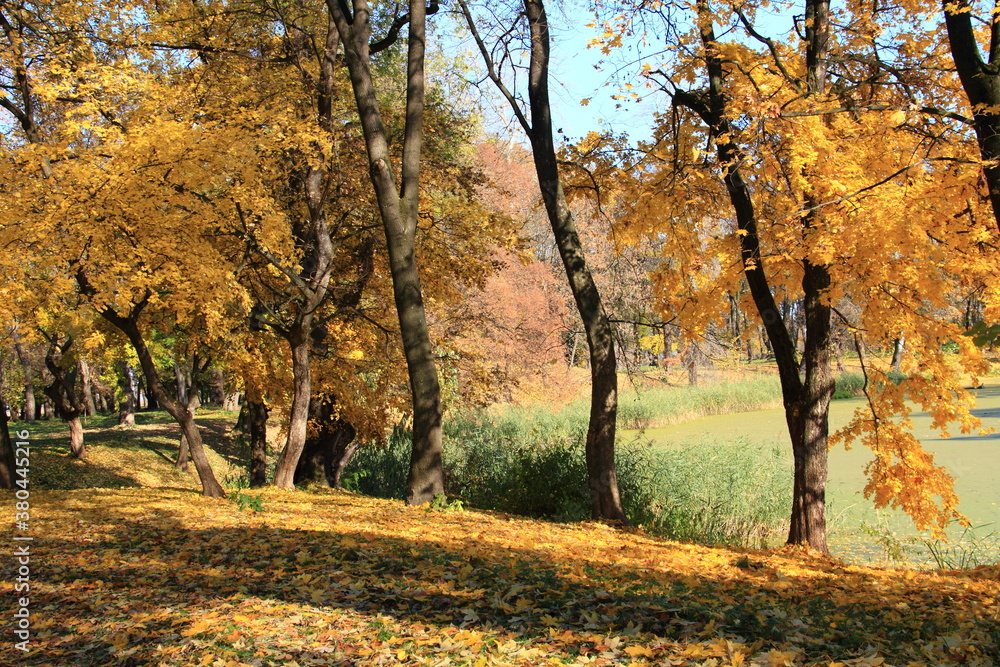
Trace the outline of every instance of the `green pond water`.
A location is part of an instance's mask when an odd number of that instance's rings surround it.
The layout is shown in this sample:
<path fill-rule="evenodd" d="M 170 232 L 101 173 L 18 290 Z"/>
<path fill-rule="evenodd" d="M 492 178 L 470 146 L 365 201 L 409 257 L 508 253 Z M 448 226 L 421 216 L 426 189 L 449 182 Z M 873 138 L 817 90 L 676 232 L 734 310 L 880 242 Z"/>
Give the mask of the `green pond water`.
<path fill-rule="evenodd" d="M 976 414 L 986 426 L 998 431 L 987 435 L 953 433 L 954 437 L 942 439 L 937 431 L 931 429 L 931 417 L 925 413 L 912 413 L 913 430 L 926 450 L 934 454 L 936 463 L 949 469 L 956 479 L 956 490 L 961 500 L 959 508 L 972 522 L 974 529 L 970 534 L 957 524 L 949 530 L 950 543 L 939 547 L 943 556 L 953 563 L 996 562 L 1000 559 L 1000 380 L 994 379 L 977 392 Z M 905 514 L 887 509 L 877 510 L 861 495 L 866 482 L 863 468 L 873 456 L 867 448 L 859 445 L 849 450 L 839 447 L 830 452 L 827 494 L 827 515 L 830 550 L 833 554 L 848 561 L 874 563 L 903 563 L 926 566 L 935 564 L 926 544 L 930 537 L 919 533 Z M 788 453 L 787 463 L 791 477 L 791 452 L 782 409 L 773 409 L 742 413 L 704 417 L 677 425 L 622 433 L 623 438 L 640 437 L 658 447 L 672 447 L 709 442 L 745 442 L 751 445 L 780 448 Z M 847 424 L 856 409 L 865 405 L 864 398 L 832 401 L 830 412 L 831 432 Z"/>

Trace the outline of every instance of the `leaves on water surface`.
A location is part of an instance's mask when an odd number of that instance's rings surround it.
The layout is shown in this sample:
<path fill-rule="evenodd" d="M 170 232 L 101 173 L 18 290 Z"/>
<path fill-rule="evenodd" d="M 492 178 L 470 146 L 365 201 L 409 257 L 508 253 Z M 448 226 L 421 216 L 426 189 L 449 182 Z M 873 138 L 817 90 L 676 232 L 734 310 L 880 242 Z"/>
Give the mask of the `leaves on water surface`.
<path fill-rule="evenodd" d="M 266 512 L 247 514 L 229 502 L 206 500 L 189 491 L 128 489 L 32 493 L 32 651 L 24 655 L 7 645 L 0 661 L 26 665 L 471 665 L 899 665 L 996 664 L 998 657 L 999 568 L 947 574 L 854 567 L 799 549 L 741 552 L 658 540 L 598 524 L 562 525 L 473 512 L 440 513 L 347 494 L 262 491 Z"/>

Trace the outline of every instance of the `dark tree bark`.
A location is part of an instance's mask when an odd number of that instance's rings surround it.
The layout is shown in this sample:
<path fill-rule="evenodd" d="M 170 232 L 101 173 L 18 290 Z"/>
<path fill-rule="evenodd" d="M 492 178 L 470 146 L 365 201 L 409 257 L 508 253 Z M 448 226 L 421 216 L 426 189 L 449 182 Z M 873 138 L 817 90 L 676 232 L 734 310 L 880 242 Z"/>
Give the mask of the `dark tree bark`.
<path fill-rule="evenodd" d="M 331 397 L 313 397 L 310 406 L 310 435 L 296 471 L 296 483 L 307 482 L 334 488 L 342 488 L 341 479 L 342 473 L 356 452 L 361 443 L 356 440 L 356 431 L 350 423 L 335 415 L 336 401 Z"/>
<path fill-rule="evenodd" d="M 586 261 L 586 257 L 562 188 L 554 146 L 549 91 L 550 36 L 547 15 L 542 0 L 523 0 L 530 36 L 531 50 L 528 83 L 529 110 L 527 116 L 500 78 L 489 51 L 479 37 L 474 21 L 466 4 L 459 2 L 470 28 L 474 33 L 491 78 L 508 101 L 531 142 L 533 158 L 543 201 L 576 305 L 583 323 L 589 349 L 592 388 L 590 414 L 585 450 L 593 518 L 628 524 L 621 504 L 614 458 L 617 408 L 617 366 L 613 332 L 596 285 Z"/>
<path fill-rule="evenodd" d="M 825 297 L 830 285 L 829 270 L 803 259 L 803 283 L 806 329 L 804 359 L 804 380 L 800 373 L 796 346 L 770 288 L 762 254 L 754 203 L 742 175 L 740 150 L 734 139 L 737 133 L 730 123 L 724 86 L 724 65 L 717 47 L 708 0 L 698 0 L 697 8 L 708 77 L 707 96 L 679 91 L 674 94 L 674 103 L 687 107 L 699 115 L 716 141 L 718 161 L 723 167 L 723 179 L 735 214 L 744 273 L 755 306 L 760 316 L 779 370 L 786 421 L 792 445 L 794 464 L 793 498 L 788 539 L 788 544 L 805 544 L 826 553 L 825 491 L 827 470 L 828 407 L 835 386 L 830 371 L 831 311 Z M 828 0 L 806 0 L 807 28 L 807 79 L 803 94 L 818 95 L 823 93 L 826 75 L 826 48 L 829 33 Z M 804 220 L 806 231 L 817 222 L 815 209 Z"/>
<path fill-rule="evenodd" d="M 84 411 L 84 407 L 77 394 L 75 387 L 77 375 L 74 363 L 70 370 L 61 367 L 63 360 L 73 346 L 73 338 L 68 336 L 64 342 L 58 343 L 58 337 L 47 335 L 50 345 L 45 357 L 45 364 L 53 379 L 43 390 L 53 403 L 58 414 L 69 426 L 71 455 L 79 459 L 85 458 L 86 453 L 82 423 L 80 418 Z"/>
<path fill-rule="evenodd" d="M 7 489 L 14 489 L 16 480 L 16 467 L 15 446 L 10 434 L 6 403 L 0 393 L 0 488 Z M 3 385 L 3 369 L 0 365 L 0 385 Z"/>
<path fill-rule="evenodd" d="M 186 436 L 191 454 L 202 485 L 202 492 L 205 496 L 219 498 L 225 497 L 224 490 L 215 477 L 205 452 L 199 430 L 187 409 L 167 394 L 161 381 L 155 362 L 139 327 L 139 319 L 152 294 L 147 290 L 146 294 L 132 306 L 129 312 L 123 315 L 110 306 L 105 305 L 98 310 L 99 314 L 112 325 L 119 329 L 127 338 L 138 356 L 144 374 L 159 403 L 178 423 L 182 433 Z M 76 278 L 80 292 L 84 297 L 92 298 L 96 293 L 83 270 L 78 268 Z"/>
<path fill-rule="evenodd" d="M 280 488 L 294 488 L 295 471 L 305 445 L 308 422 L 308 408 L 312 384 L 310 364 L 310 340 L 316 318 L 315 313 L 328 298 L 334 249 L 326 212 L 328 200 L 330 174 L 319 165 L 309 166 L 302 180 L 309 223 L 295 232 L 299 244 L 308 251 L 302 261 L 302 270 L 298 273 L 287 267 L 257 244 L 256 249 L 289 278 L 297 294 L 293 319 L 289 327 L 271 326 L 289 342 L 293 364 L 293 393 L 287 440 L 276 466 L 274 484 Z M 340 37 L 332 18 L 328 17 L 327 32 L 319 60 L 320 76 L 315 79 L 317 106 L 317 122 L 320 131 L 331 131 L 333 122 L 332 101 L 336 95 L 334 72 L 340 41 Z"/>
<path fill-rule="evenodd" d="M 203 373 L 211 360 L 200 357 L 196 352 L 190 356 L 190 372 L 186 373 L 175 361 L 174 366 L 175 378 L 180 370 L 181 380 L 178 381 L 178 398 L 181 394 L 180 389 L 181 382 L 184 386 L 184 401 L 178 400 L 178 402 L 188 413 L 193 421 L 197 410 L 201 405 L 201 393 Z M 174 466 L 183 471 L 187 471 L 190 452 L 189 442 L 183 430 L 180 435 L 178 455 Z"/>
<path fill-rule="evenodd" d="M 267 459 L 267 449 L 266 428 L 269 410 L 263 400 L 257 400 L 248 396 L 244 406 L 247 412 L 247 421 L 249 434 L 250 454 L 249 473 L 250 485 L 253 489 L 266 485 Z"/>
<path fill-rule="evenodd" d="M 34 383 L 33 379 L 34 373 L 32 366 L 15 330 L 12 335 L 14 339 L 14 348 L 19 361 L 22 367 L 24 379 L 24 407 L 23 414 L 24 420 L 30 423 L 35 421 L 38 416 L 37 412 L 38 408 L 34 391 Z"/>
<path fill-rule="evenodd" d="M 994 13 L 988 19 L 990 39 L 988 54 L 985 60 L 975 33 L 973 22 L 973 8 L 967 0 L 942 0 L 945 21 L 951 53 L 964 90 L 973 113 L 974 126 L 981 155 L 985 163 L 983 171 L 996 223 L 1000 228 L 1000 68 L 1000 14 Z"/>
<path fill-rule="evenodd" d="M 208 388 L 209 388 L 208 402 L 212 404 L 221 406 L 224 404 L 226 395 L 225 390 L 225 377 L 222 369 L 214 368 L 209 374 Z"/>
<path fill-rule="evenodd" d="M 355 0 L 351 10 L 344 1 L 327 0 L 327 7 L 343 40 L 344 54 L 365 139 L 370 168 L 370 176 L 378 203 L 385 233 L 395 302 L 410 382 L 413 410 L 413 439 L 405 502 L 412 505 L 429 502 L 444 491 L 440 388 L 425 312 L 416 256 L 415 238 L 419 201 L 419 170 L 423 131 L 425 27 L 427 10 L 423 0 L 410 0 L 408 20 L 407 93 L 400 191 L 392 168 L 387 133 L 380 112 L 372 75 L 369 40 L 371 36 L 370 9 L 366 0 Z"/>
<path fill-rule="evenodd" d="M 144 377 L 145 383 L 145 388 L 144 395 L 146 400 L 144 409 L 148 411 L 155 411 L 160 409 L 155 394 L 150 387 L 148 378 Z"/>

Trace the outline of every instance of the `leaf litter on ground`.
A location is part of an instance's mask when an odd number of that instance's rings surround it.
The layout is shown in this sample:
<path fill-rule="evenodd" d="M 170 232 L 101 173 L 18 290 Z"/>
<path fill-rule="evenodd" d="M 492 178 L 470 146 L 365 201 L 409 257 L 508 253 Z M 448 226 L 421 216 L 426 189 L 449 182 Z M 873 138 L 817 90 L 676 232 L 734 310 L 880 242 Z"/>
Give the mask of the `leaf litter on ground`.
<path fill-rule="evenodd" d="M 311 665 L 511 665 L 767 665 L 1000 665 L 1000 567 L 983 567 L 967 572 L 937 573 L 852 566 L 800 549 L 734 550 L 671 542 L 595 523 L 563 525 L 492 513 L 436 511 L 334 491 L 260 491 L 263 512 L 243 512 L 233 501 L 205 499 L 189 489 L 36 491 L 31 494 L 31 650 L 25 654 L 5 642 L 0 658 L 2 665 L 210 665 L 214 666 Z M 4 584 L 9 600 L 15 595 L 10 581 Z"/>

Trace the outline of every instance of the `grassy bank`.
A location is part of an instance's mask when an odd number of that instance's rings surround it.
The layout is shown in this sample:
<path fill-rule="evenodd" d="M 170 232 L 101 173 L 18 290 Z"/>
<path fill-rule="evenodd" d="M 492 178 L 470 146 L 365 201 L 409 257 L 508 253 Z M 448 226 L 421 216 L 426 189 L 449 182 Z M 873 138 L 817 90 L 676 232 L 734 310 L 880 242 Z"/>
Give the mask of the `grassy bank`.
<path fill-rule="evenodd" d="M 616 466 L 625 512 L 631 521 L 658 535 L 710 544 L 757 546 L 773 543 L 784 530 L 790 498 L 790 472 L 777 451 L 742 443 L 720 445 L 699 443 L 672 451 L 661 451 L 629 434 L 618 443 Z M 542 406 L 512 407 L 473 414 L 454 415 L 445 421 L 446 476 L 450 496 L 467 506 L 563 521 L 578 521 L 590 517 L 590 501 L 583 448 L 588 422 L 589 404 L 579 401 L 555 412 Z M 774 378 L 750 375 L 738 382 L 702 387 L 664 387 L 623 394 L 618 421 L 634 427 L 683 421 L 697 416 L 780 404 L 780 390 Z M 409 434 L 398 430 L 385 449 L 362 449 L 345 475 L 347 487 L 377 497 L 399 498 L 404 487 L 409 457 Z"/>

